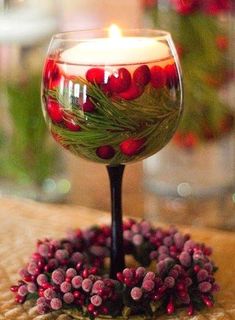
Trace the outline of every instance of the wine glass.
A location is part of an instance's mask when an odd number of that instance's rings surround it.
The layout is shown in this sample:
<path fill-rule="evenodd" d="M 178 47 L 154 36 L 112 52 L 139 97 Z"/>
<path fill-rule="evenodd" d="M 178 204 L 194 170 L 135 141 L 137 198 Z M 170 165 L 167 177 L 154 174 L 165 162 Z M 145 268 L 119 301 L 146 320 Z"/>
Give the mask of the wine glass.
<path fill-rule="evenodd" d="M 109 35 L 109 30 L 91 30 L 70 32 L 57 34 L 52 38 L 44 66 L 42 86 L 42 97 L 43 113 L 51 133 L 55 140 L 62 146 L 78 156 L 107 166 L 110 181 L 111 193 L 112 228 L 110 277 L 115 278 L 117 272 L 122 271 L 124 267 L 124 253 L 123 248 L 121 190 L 122 178 L 125 164 L 141 160 L 154 154 L 166 145 L 173 135 L 178 125 L 182 112 L 182 103 L 183 99 L 181 73 L 177 55 L 171 36 L 168 32 L 157 30 L 123 30 L 121 36 L 120 31 L 114 28 L 113 35 Z"/>

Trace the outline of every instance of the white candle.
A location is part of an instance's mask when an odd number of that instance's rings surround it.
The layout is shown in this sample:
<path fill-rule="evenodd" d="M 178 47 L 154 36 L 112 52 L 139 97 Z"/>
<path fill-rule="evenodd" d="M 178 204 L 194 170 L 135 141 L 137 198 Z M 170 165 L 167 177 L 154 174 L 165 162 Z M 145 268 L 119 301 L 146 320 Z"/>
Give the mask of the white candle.
<path fill-rule="evenodd" d="M 61 56 L 61 60 L 66 63 L 81 65 L 120 65 L 131 64 L 148 63 L 165 59 L 170 56 L 169 47 L 165 44 L 154 38 L 142 37 L 119 37 L 117 38 L 99 38 L 85 41 L 78 44 L 71 48 L 64 51 Z"/>

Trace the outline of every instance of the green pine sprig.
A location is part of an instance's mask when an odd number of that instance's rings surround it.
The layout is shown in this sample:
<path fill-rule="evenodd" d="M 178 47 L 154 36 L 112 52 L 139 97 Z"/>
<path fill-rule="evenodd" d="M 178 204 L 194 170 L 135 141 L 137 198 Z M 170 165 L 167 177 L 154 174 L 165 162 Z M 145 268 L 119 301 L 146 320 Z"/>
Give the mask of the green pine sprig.
<path fill-rule="evenodd" d="M 116 152 L 114 156 L 108 163 L 113 165 L 141 159 L 153 154 L 164 146 L 171 137 L 177 126 L 180 115 L 180 94 L 178 91 L 174 97 L 171 92 L 167 87 L 157 90 L 150 85 L 146 87 L 144 92 L 139 98 L 132 101 L 128 101 L 114 97 L 109 97 L 103 92 L 99 86 L 89 83 L 83 79 L 77 77 L 76 82 L 82 86 L 86 86 L 88 95 L 95 106 L 95 112 L 83 112 L 82 105 L 75 104 L 67 89 L 61 94 L 59 91 L 51 90 L 46 93 L 49 97 L 57 100 L 64 110 L 65 115 L 65 119 L 72 117 L 82 130 L 76 132 L 70 131 L 62 124 L 61 125 L 50 123 L 51 129 L 54 134 L 58 135 L 62 145 L 67 146 L 70 151 L 89 160 L 103 163 L 107 163 L 107 160 L 103 160 L 96 155 L 96 150 L 99 146 L 106 145 L 110 145 L 114 148 Z M 144 139 L 144 145 L 143 150 L 138 154 L 131 157 L 125 155 L 120 152 L 120 143 L 130 137 L 136 139 Z"/>

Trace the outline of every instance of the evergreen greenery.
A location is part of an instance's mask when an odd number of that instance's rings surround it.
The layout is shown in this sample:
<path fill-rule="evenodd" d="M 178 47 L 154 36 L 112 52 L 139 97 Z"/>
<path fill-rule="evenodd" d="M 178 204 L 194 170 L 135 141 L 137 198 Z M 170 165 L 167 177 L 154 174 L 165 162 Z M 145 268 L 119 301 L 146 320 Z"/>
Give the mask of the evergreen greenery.
<path fill-rule="evenodd" d="M 24 184 L 34 184 L 39 185 L 43 182 L 45 178 L 52 174 L 55 167 L 55 152 L 52 146 L 49 145 L 48 136 L 48 132 L 42 115 L 40 99 L 40 74 L 32 74 L 28 80 L 24 82 L 16 81 L 7 82 L 6 86 L 9 106 L 8 107 L 10 124 L 8 124 L 10 130 L 9 134 L 2 130 L 0 149 L 0 159 L 1 163 L 0 172 L 1 177 L 9 179 Z"/>
<path fill-rule="evenodd" d="M 54 124 L 50 122 L 52 132 L 58 136 L 60 143 L 74 153 L 89 160 L 104 163 L 108 163 L 112 165 L 140 160 L 153 154 L 162 148 L 171 138 L 178 124 L 180 113 L 180 94 L 179 90 L 169 90 L 166 86 L 162 89 L 156 90 L 150 84 L 146 87 L 144 93 L 137 99 L 130 101 L 109 97 L 96 85 L 91 84 L 80 78 L 76 80 L 82 86 L 86 86 L 88 95 L 95 106 L 95 112 L 83 113 L 81 105 L 74 104 L 72 98 L 66 90 L 62 94 L 58 91 L 52 90 L 48 91 L 48 96 L 58 101 L 64 109 L 65 114 L 68 118 L 72 117 L 82 130 L 76 132 L 70 131 L 61 124 Z M 144 145 L 141 152 L 132 156 L 127 156 L 120 152 L 120 143 L 129 138 L 140 139 L 144 139 Z M 109 160 L 102 159 L 96 155 L 96 150 L 98 146 L 110 145 L 114 148 L 116 152 L 113 158 Z"/>
<path fill-rule="evenodd" d="M 213 138 L 219 137 L 223 134 L 221 126 L 226 117 L 232 116 L 232 111 L 226 100 L 221 90 L 228 80 L 228 75 L 232 70 L 232 64 L 228 58 L 229 48 L 218 48 L 217 40 L 219 36 L 225 37 L 225 40 L 229 40 L 228 28 L 228 24 L 222 22 L 219 16 L 211 16 L 199 11 L 186 15 L 179 14 L 171 8 L 165 10 L 161 10 L 156 8 L 150 9 L 148 13 L 153 21 L 154 27 L 166 29 L 171 32 L 176 45 L 178 45 L 180 53 L 180 59 L 183 71 L 185 94 L 185 111 L 178 131 L 184 134 L 193 133 L 202 141 L 207 139 L 206 132 L 210 132 Z"/>

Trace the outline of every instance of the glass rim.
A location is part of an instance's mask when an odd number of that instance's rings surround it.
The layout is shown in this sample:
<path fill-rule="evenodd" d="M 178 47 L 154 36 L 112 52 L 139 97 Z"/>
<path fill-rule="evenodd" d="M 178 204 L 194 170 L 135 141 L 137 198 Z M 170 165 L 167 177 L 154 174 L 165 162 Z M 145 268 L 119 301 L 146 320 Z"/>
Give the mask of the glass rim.
<path fill-rule="evenodd" d="M 83 29 L 79 29 L 68 31 L 60 32 L 53 35 L 52 36 L 52 41 L 54 40 L 73 41 L 88 41 L 90 40 L 99 38 L 99 34 L 108 38 L 109 27 L 105 28 L 99 28 Z M 160 29 L 142 28 L 120 28 L 121 32 L 124 37 L 128 35 L 134 37 L 150 37 L 158 39 L 158 40 L 171 38 L 171 33 L 165 30 Z M 75 36 L 80 34 L 83 38 L 79 38 Z M 96 34 L 97 36 L 94 35 Z"/>

